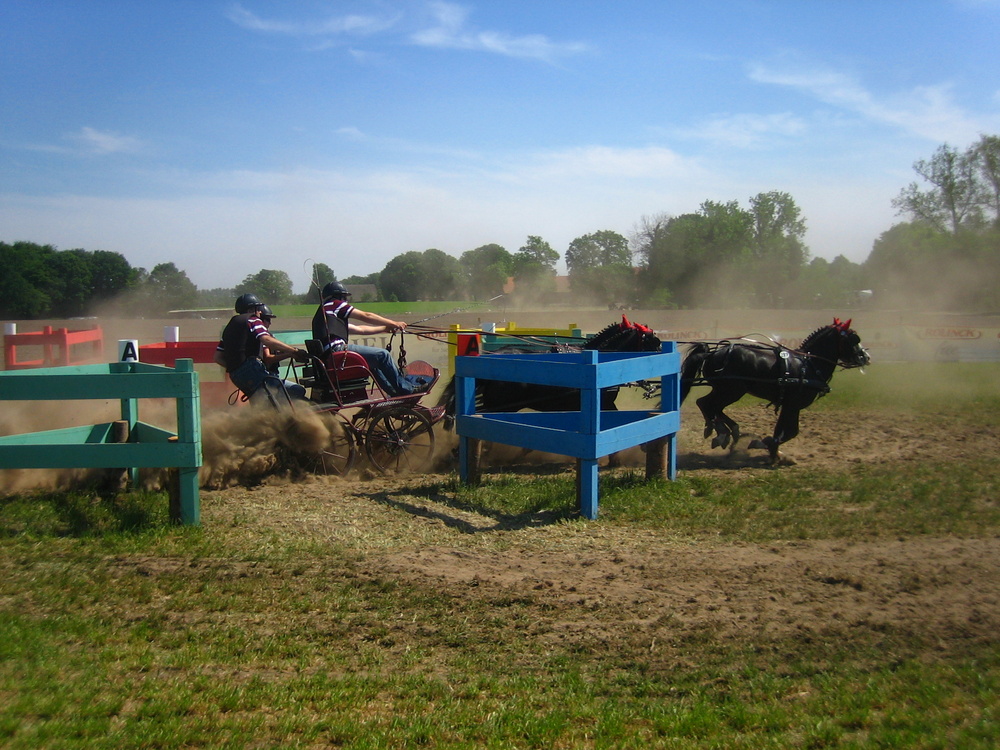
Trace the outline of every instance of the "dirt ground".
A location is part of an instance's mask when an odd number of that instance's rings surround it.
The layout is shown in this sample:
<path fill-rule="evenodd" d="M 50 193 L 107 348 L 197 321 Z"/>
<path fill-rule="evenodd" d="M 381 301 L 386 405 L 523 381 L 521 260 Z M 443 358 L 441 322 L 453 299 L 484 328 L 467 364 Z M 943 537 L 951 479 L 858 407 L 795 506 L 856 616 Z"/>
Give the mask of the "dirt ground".
<path fill-rule="evenodd" d="M 452 441 L 440 435 L 440 473 L 397 479 L 362 477 L 346 481 L 321 477 L 282 478 L 279 464 L 288 441 L 306 449 L 323 441 L 323 427 L 310 423 L 294 426 L 265 424 L 233 409 L 228 415 L 204 420 L 202 523 L 260 537 L 262 546 L 278 536 L 338 544 L 358 553 L 368 573 L 422 586 L 453 589 L 461 596 L 524 597 L 551 604 L 550 638 L 603 637 L 612 640 L 632 627 L 670 639 L 705 632 L 748 640 L 771 637 L 806 637 L 853 630 L 914 632 L 942 645 L 994 639 L 1000 630 L 1000 537 L 966 538 L 916 536 L 887 540 L 783 541 L 763 545 L 681 540 L 662 533 L 581 521 L 561 524 L 542 517 L 527 520 L 482 515 L 460 509 L 432 489 L 446 483 Z M 762 452 L 712 450 L 702 437 L 700 419 L 685 419 L 680 439 L 679 468 L 684 476 L 723 476 L 735 482 L 752 480 L 763 472 L 839 468 L 862 464 L 946 460 L 996 454 L 1000 427 L 985 427 L 972 432 L 946 421 L 908 415 L 852 412 L 848 422 L 842 412 L 804 412 L 801 435 L 786 448 L 785 466 L 769 468 Z M 524 472 L 562 473 L 572 482 L 572 464 L 558 457 L 535 454 L 524 461 Z M 760 407 L 740 414 L 744 435 L 768 433 L 775 416 Z M 0 422 L 0 432 L 13 432 L 22 418 L 8 407 Z M 161 324 L 155 321 L 140 335 L 156 340 Z M 491 459 L 500 464 L 513 460 L 512 453 L 499 451 Z M 634 449 L 625 463 L 642 467 L 643 457 Z M 17 477 L 6 476 L 4 490 L 17 489 Z M 214 332 L 218 321 L 200 323 Z"/>
<path fill-rule="evenodd" d="M 369 573 L 421 586 L 453 589 L 459 596 L 524 597 L 546 602 L 552 617 L 546 630 L 548 638 L 619 638 L 626 632 L 656 633 L 673 640 L 707 634 L 744 641 L 812 637 L 861 631 L 915 633 L 944 648 L 994 638 L 1000 624 L 1000 538 L 911 537 L 876 541 L 782 541 L 763 545 L 684 541 L 653 531 L 618 528 L 595 522 L 552 523 L 541 517 L 528 521 L 467 512 L 422 487 L 440 485 L 447 475 L 431 474 L 416 479 L 309 480 L 293 484 L 277 481 L 252 488 L 221 489 L 202 495 L 206 524 L 237 514 L 261 534 L 290 534 L 358 549 Z M 762 472 L 836 468 L 850 464 L 943 459 L 994 451 L 1000 432 L 996 427 L 971 434 L 915 417 L 860 415 L 846 425 L 841 414 L 818 411 L 803 416 L 802 435 L 788 447 L 786 466 L 768 468 L 762 451 L 729 453 L 710 449 L 692 418 L 680 436 L 679 467 L 682 475 L 723 475 L 735 481 L 750 481 Z M 528 459 L 525 472 L 562 473 L 572 482 L 572 465 L 557 457 L 536 454 Z M 760 408 L 739 415 L 747 434 L 768 429 L 774 416 Z M 625 462 L 642 467 L 642 454 L 629 454 Z M 499 464 L 511 460 L 510 452 L 492 455 Z"/>

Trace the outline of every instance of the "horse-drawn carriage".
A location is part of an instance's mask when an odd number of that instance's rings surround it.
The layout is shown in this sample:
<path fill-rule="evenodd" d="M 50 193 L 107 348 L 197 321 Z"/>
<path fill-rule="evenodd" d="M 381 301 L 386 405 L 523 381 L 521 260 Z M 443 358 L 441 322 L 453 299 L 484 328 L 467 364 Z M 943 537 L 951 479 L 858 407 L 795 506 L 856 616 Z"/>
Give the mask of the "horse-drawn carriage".
<path fill-rule="evenodd" d="M 434 457 L 435 441 L 434 426 L 455 413 L 454 378 L 444 389 L 437 406 L 424 406 L 421 401 L 439 379 L 439 372 L 426 362 L 399 363 L 409 374 L 427 379 L 426 389 L 410 395 L 388 396 L 380 387 L 362 356 L 350 351 L 337 352 L 325 361 L 319 341 L 306 341 L 308 360 L 289 364 L 296 382 L 308 389 L 310 407 L 324 419 L 331 435 L 312 468 L 315 473 L 345 475 L 353 468 L 362 449 L 372 467 L 382 473 L 418 472 L 428 469 Z M 714 342 L 692 342 L 680 374 L 682 401 L 693 386 L 710 386 L 711 392 L 697 401 L 705 421 L 705 438 L 715 435 L 713 446 L 733 446 L 740 438 L 739 426 L 722 411 L 747 393 L 764 398 L 780 412 L 774 435 L 752 442 L 750 447 L 767 449 L 772 463 L 777 463 L 779 446 L 797 436 L 799 412 L 830 389 L 828 384 L 836 368 L 864 367 L 870 359 L 847 320 L 817 329 L 802 342 L 799 350 L 745 339 Z M 571 388 L 483 380 L 476 383 L 477 412 L 516 411 L 527 408 L 542 411 L 579 410 L 580 392 Z M 605 328 L 579 348 L 553 344 L 553 351 L 562 348 L 659 352 L 660 342 L 651 329 L 623 319 Z M 619 387 L 602 389 L 600 410 L 614 410 Z M 517 346 L 509 346 L 494 353 L 524 351 Z"/>
<path fill-rule="evenodd" d="M 305 342 L 308 356 L 301 361 L 289 361 L 290 378 L 306 389 L 308 405 L 324 422 L 330 436 L 311 467 L 313 473 L 342 476 L 354 469 L 362 449 L 372 468 L 384 474 L 406 473 L 427 470 L 434 456 L 435 438 L 433 427 L 445 416 L 444 406 L 425 406 L 419 402 L 435 385 L 439 377 L 439 371 L 426 362 L 401 363 L 408 375 L 422 377 L 426 382 L 423 390 L 408 395 L 390 396 L 382 389 L 363 356 L 350 350 L 339 351 L 325 358 L 320 341 L 311 339 Z M 272 383 L 265 386 L 271 405 L 278 407 L 289 405 L 297 409 L 297 401 Z"/>

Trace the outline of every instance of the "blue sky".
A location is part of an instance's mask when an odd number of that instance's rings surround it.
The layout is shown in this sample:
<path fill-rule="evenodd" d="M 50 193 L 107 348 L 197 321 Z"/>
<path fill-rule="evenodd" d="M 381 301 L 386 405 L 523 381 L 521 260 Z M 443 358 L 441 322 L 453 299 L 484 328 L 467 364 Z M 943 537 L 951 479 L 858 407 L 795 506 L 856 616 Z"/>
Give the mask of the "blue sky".
<path fill-rule="evenodd" d="M 864 261 L 878 235 L 899 220 L 890 202 L 915 176 L 911 166 L 945 142 L 963 149 L 985 133 L 1000 134 L 1000 0 L 706 0 L 702 2 L 663 0 L 495 0 L 491 2 L 268 0 L 0 0 L 0 239 L 121 252 L 134 267 L 174 261 L 200 287 L 232 286 L 262 268 L 282 270 L 305 292 L 310 260 L 325 262 L 341 277 L 378 271 L 397 253 L 434 247 L 454 255 L 493 241 L 515 253 L 529 235 L 539 235 L 561 254 L 577 236 L 609 228 L 629 236 L 644 217 L 694 212 L 704 200 L 740 202 L 766 190 L 787 191 L 798 202 L 809 227 L 806 241 L 814 256 Z"/>

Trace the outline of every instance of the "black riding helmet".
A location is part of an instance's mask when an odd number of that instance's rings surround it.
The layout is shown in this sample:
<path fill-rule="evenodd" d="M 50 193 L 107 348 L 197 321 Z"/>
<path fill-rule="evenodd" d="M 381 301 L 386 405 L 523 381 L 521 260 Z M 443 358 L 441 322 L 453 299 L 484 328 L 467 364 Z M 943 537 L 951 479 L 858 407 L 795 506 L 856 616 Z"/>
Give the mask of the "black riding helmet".
<path fill-rule="evenodd" d="M 235 302 L 235 312 L 240 315 L 248 313 L 251 309 L 260 307 L 264 304 L 254 293 L 245 293 L 237 298 Z"/>
<path fill-rule="evenodd" d="M 268 318 L 268 319 L 277 317 L 269 306 L 264 304 L 257 308 L 258 313 L 258 317 L 263 318 Z"/>
<path fill-rule="evenodd" d="M 352 295 L 340 281 L 333 281 L 328 283 L 322 288 L 321 293 L 324 300 L 336 298 L 341 299 L 345 299 Z"/>

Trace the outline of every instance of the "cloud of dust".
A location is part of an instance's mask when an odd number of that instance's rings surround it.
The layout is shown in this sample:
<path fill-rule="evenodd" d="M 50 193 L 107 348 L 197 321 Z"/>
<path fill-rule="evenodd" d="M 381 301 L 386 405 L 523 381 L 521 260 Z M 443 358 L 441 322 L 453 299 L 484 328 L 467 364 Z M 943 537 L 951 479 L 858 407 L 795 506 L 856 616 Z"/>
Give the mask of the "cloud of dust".
<path fill-rule="evenodd" d="M 879 308 L 915 311 L 944 311 L 959 312 L 994 311 L 1000 307 L 1000 275 L 994 264 L 984 263 L 981 258 L 964 257 L 951 257 L 945 262 L 929 262 L 904 268 L 899 267 L 883 269 L 881 277 L 871 281 L 874 287 L 874 302 Z"/>
<path fill-rule="evenodd" d="M 0 435 L 6 436 L 114 421 L 120 417 L 120 407 L 118 402 L 104 401 L 46 401 L 18 402 L 5 402 L 0 421 Z M 10 469 L 0 470 L 0 495 L 33 490 L 71 489 L 94 483 L 105 473 L 92 470 L 68 469 Z"/>
<path fill-rule="evenodd" d="M 330 441 L 335 430 L 341 429 L 333 418 L 306 409 L 277 411 L 250 407 L 210 413 L 203 421 L 203 464 L 199 477 L 201 486 L 211 488 L 256 484 L 268 476 L 296 477 L 306 472 L 309 457 L 318 454 Z"/>
<path fill-rule="evenodd" d="M 307 409 L 276 411 L 249 407 L 211 412 L 202 419 L 203 464 L 199 473 L 200 486 L 210 488 L 256 484 L 270 476 L 295 477 L 307 471 L 310 457 L 314 457 L 330 441 L 332 432 L 340 427 L 330 418 Z M 10 402 L 0 418 L 0 435 L 20 434 L 74 426 L 105 423 L 120 418 L 119 402 L 72 401 L 68 402 Z M 108 472 L 104 470 L 60 469 L 0 469 L 0 493 L 6 494 L 34 490 L 68 490 L 105 481 Z M 172 401 L 143 401 L 139 409 L 142 421 L 167 429 L 176 429 L 176 408 Z M 141 484 L 148 489 L 160 489 L 166 486 L 168 472 L 164 469 L 142 469 L 140 473 Z"/>

